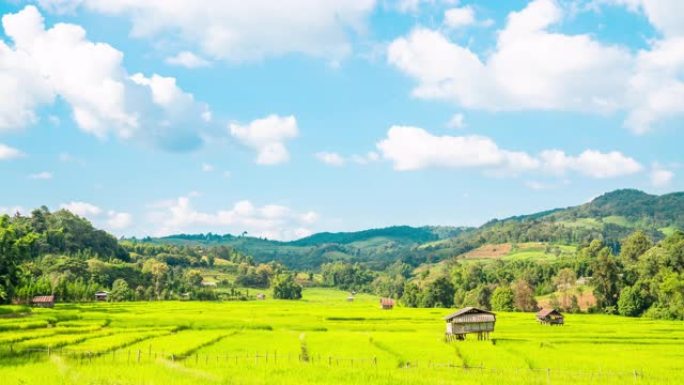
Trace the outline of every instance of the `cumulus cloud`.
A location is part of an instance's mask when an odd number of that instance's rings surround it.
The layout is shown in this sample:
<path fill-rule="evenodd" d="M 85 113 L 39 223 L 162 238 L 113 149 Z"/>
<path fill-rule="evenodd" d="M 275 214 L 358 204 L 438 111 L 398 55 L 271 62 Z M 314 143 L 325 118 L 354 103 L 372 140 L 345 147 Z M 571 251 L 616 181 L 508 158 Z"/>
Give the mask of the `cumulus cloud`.
<path fill-rule="evenodd" d="M 593 178 L 610 178 L 632 174 L 642 171 L 643 167 L 639 162 L 616 151 L 606 153 L 594 150 L 587 150 L 576 156 L 571 156 L 560 150 L 544 150 L 536 157 L 525 152 L 502 149 L 492 139 L 481 136 L 440 136 L 434 135 L 421 128 L 406 126 L 393 126 L 388 130 L 387 137 L 378 142 L 376 146 L 384 159 L 392 162 L 395 170 L 402 171 L 409 171 L 435 167 L 450 168 L 481 168 L 494 175 L 516 175 L 524 172 L 537 171 L 559 176 L 571 171 Z"/>
<path fill-rule="evenodd" d="M 545 150 L 540 155 L 544 169 L 556 174 L 564 174 L 569 171 L 574 171 L 580 174 L 594 178 L 600 179 L 617 177 L 637 173 L 643 170 L 643 166 L 635 160 L 617 151 L 605 153 L 593 150 L 586 150 L 577 156 L 569 156 L 565 152 L 558 150 Z"/>
<path fill-rule="evenodd" d="M 440 31 L 417 27 L 407 36 L 396 39 L 388 47 L 388 61 L 418 82 L 413 94 L 419 98 L 448 100 L 466 108 L 496 111 L 503 110 L 556 110 L 601 113 L 624 111 L 629 115 L 624 124 L 635 132 L 640 133 L 650 130 L 654 123 L 670 116 L 684 112 L 684 85 L 681 74 L 684 69 L 684 41 L 678 33 L 679 27 L 668 20 L 681 20 L 684 14 L 673 1 L 666 1 L 656 7 L 648 0 L 627 0 L 653 12 L 653 7 L 671 11 L 673 16 L 659 18 L 648 16 L 667 34 L 663 40 L 656 41 L 647 49 L 633 54 L 627 47 L 605 44 L 586 34 L 565 34 L 552 31 L 567 14 L 556 0 L 533 0 L 524 9 L 509 14 L 506 25 L 498 33 L 495 47 L 485 55 L 480 55 L 469 48 L 453 42 Z"/>
<path fill-rule="evenodd" d="M 60 205 L 60 208 L 70 211 L 70 212 L 79 216 L 88 218 L 99 215 L 104 211 L 100 208 L 90 203 L 79 201 L 74 201 Z"/>
<path fill-rule="evenodd" d="M 60 205 L 60 208 L 67 210 L 77 215 L 85 218 L 91 221 L 97 226 L 102 226 L 108 230 L 115 231 L 123 230 L 129 228 L 133 223 L 133 217 L 130 213 L 111 210 L 105 210 L 96 205 L 88 202 L 78 201 L 73 201 Z"/>
<path fill-rule="evenodd" d="M 384 159 L 392 161 L 396 170 L 403 171 L 417 170 L 432 167 L 464 168 L 477 167 L 496 169 L 504 168 L 514 170 L 521 170 L 539 167 L 537 161 L 525 153 L 504 150 L 498 147 L 494 141 L 486 137 L 478 136 L 435 136 L 421 128 L 406 126 L 392 126 L 389 130 L 386 138 L 377 143 L 376 147 Z"/>
<path fill-rule="evenodd" d="M 0 143 L 0 160 L 7 160 L 19 158 L 25 156 L 25 154 L 21 151 L 15 148 L 8 146 L 4 144 Z M 0 92 L 2 92 L 1 89 Z M 0 75 L 1 77 L 1 72 Z"/>
<path fill-rule="evenodd" d="M 318 214 L 314 212 L 299 212 L 286 206 L 270 204 L 259 207 L 246 200 L 236 202 L 231 208 L 210 212 L 201 211 L 193 207 L 191 197 L 183 196 L 175 199 L 154 204 L 147 218 L 158 227 L 156 235 L 166 235 L 185 232 L 211 232 L 239 234 L 245 232 L 253 236 L 282 240 L 295 239 L 311 234 L 309 226 L 318 220 Z"/>
<path fill-rule="evenodd" d="M 208 67 L 210 64 L 210 62 L 202 58 L 191 52 L 187 51 L 182 51 L 176 55 L 165 59 L 166 63 L 171 65 L 184 67 L 187 68 L 193 68 Z"/>
<path fill-rule="evenodd" d="M 654 165 L 651 170 L 650 175 L 650 180 L 652 185 L 657 188 L 661 188 L 666 187 L 670 185 L 675 175 L 672 171 L 665 169 L 658 165 Z"/>
<path fill-rule="evenodd" d="M 349 41 L 350 34 L 364 33 L 367 18 L 375 6 L 376 0 L 253 0 L 249 1 L 233 0 L 196 0 L 191 2 L 180 0 L 39 0 L 39 4 L 52 11 L 63 12 L 73 11 L 80 7 L 100 14 L 129 17 L 132 22 L 131 36 L 152 39 L 193 46 L 208 57 L 234 61 L 251 60 L 291 53 L 301 53 L 335 60 L 345 56 L 352 50 Z"/>
<path fill-rule="evenodd" d="M 232 136 L 244 145 L 255 150 L 257 153 L 256 163 L 263 165 L 275 165 L 289 161 L 289 154 L 285 142 L 298 136 L 298 131 L 297 122 L 294 116 L 289 116 L 283 117 L 276 115 L 271 115 L 265 118 L 255 120 L 246 125 L 242 125 L 237 123 L 230 123 L 229 129 Z"/>
<path fill-rule="evenodd" d="M 115 230 L 120 230 L 128 228 L 133 224 L 133 219 L 131 214 L 123 212 L 118 212 L 110 210 L 107 214 L 108 217 L 106 221 L 108 228 Z"/>
<path fill-rule="evenodd" d="M 463 7 L 458 7 L 449 9 L 445 11 L 444 16 L 444 23 L 447 27 L 455 29 L 469 26 L 475 24 L 476 21 L 474 9 L 470 6 L 465 6 Z"/>
<path fill-rule="evenodd" d="M 71 109 L 73 119 L 81 130 L 101 138 L 115 136 L 124 139 L 143 139 L 170 149 L 185 149 L 196 146 L 200 143 L 196 126 L 202 127 L 202 116 L 209 107 L 194 101 L 193 96 L 182 91 L 177 86 L 174 78 L 163 77 L 155 74 L 148 78 L 140 74 L 129 76 L 122 64 L 124 54 L 106 43 L 96 43 L 88 40 L 84 29 L 75 24 L 61 23 L 46 29 L 42 15 L 34 6 L 28 6 L 17 13 L 3 16 L 2 23 L 6 36 L 13 42 L 11 46 L 0 40 L 0 62 L 4 64 L 0 75 L 0 130 L 9 130 L 33 124 L 38 120 L 35 110 L 42 106 L 51 105 L 58 98 L 65 101 Z"/>

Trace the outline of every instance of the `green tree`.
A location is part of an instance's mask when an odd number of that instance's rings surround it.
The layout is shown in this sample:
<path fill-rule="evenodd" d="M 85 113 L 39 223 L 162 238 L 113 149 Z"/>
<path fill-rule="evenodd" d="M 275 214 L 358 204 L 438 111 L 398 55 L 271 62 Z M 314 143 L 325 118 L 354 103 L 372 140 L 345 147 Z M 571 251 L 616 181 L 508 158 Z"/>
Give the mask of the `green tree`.
<path fill-rule="evenodd" d="M 191 287 L 200 287 L 203 280 L 203 277 L 200 270 L 194 269 L 190 269 L 185 272 L 184 277 L 187 284 Z"/>
<path fill-rule="evenodd" d="M 537 302 L 534 295 L 534 290 L 527 280 L 522 279 L 518 279 L 513 285 L 514 299 L 514 305 L 517 310 L 527 312 L 535 311 L 537 308 Z"/>
<path fill-rule="evenodd" d="M 419 306 L 421 302 L 421 292 L 418 286 L 414 283 L 410 282 L 406 282 L 403 289 L 403 294 L 401 298 L 401 302 L 407 307 L 412 307 L 414 308 Z"/>
<path fill-rule="evenodd" d="M 641 255 L 642 255 L 653 246 L 653 242 L 649 236 L 642 230 L 638 230 L 622 240 L 621 244 L 620 257 L 625 265 L 636 263 Z"/>
<path fill-rule="evenodd" d="M 614 312 L 620 291 L 619 280 L 619 267 L 614 257 L 608 248 L 604 248 L 599 253 L 597 257 L 592 264 L 593 275 L 592 280 L 594 287 L 594 294 L 597 306 L 607 312 Z"/>
<path fill-rule="evenodd" d="M 453 306 L 454 296 L 455 290 L 453 285 L 447 277 L 439 277 L 427 285 L 422 296 L 421 306 L 426 307 L 443 307 L 448 308 Z"/>
<path fill-rule="evenodd" d="M 618 301 L 618 311 L 621 315 L 628 316 L 638 316 L 646 310 L 647 306 L 647 302 L 638 287 L 634 286 L 630 287 L 629 286 L 622 289 Z"/>
<path fill-rule="evenodd" d="M 276 276 L 273 282 L 273 297 L 277 299 L 283 299 L 296 300 L 302 298 L 302 286 L 297 283 L 294 278 L 293 274 L 281 274 Z"/>
<path fill-rule="evenodd" d="M 127 301 L 131 299 L 131 291 L 127 282 L 123 279 L 116 279 L 113 284 L 112 289 L 109 295 L 110 300 L 114 302 L 118 302 Z"/>
<path fill-rule="evenodd" d="M 510 287 L 506 286 L 498 286 L 494 291 L 491 298 L 491 306 L 492 310 L 499 311 L 514 311 L 514 292 Z"/>

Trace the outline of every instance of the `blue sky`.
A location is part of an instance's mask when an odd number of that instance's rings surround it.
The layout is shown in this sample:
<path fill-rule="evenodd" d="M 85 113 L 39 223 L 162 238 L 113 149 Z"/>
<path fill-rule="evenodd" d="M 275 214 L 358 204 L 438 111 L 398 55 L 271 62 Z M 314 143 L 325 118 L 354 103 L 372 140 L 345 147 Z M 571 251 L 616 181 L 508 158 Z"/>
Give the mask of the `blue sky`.
<path fill-rule="evenodd" d="M 269 1 L 42 0 L 35 2 L 11 1 L 1 2 L 0 69 L 0 211 L 10 213 L 45 205 L 53 209 L 68 208 L 117 235 L 136 236 L 191 232 L 242 233 L 287 240 L 315 232 L 350 230 L 394 225 L 478 225 L 490 219 L 582 203 L 608 190 L 630 187 L 658 194 L 682 190 L 682 152 L 684 117 L 684 8 L 678 0 L 473 1 L 435 0 L 295 0 Z"/>

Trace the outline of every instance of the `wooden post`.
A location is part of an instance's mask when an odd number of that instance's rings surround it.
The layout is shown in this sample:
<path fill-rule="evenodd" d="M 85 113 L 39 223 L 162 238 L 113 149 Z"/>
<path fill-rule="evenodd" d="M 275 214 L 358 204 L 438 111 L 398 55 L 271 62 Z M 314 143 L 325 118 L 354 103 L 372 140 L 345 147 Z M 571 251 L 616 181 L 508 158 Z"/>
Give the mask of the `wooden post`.
<path fill-rule="evenodd" d="M 198 362 L 198 353 L 196 353 L 195 356 L 196 360 L 195 358 L 195 363 L 197 366 Z"/>
<path fill-rule="evenodd" d="M 172 362 L 175 362 L 175 355 L 173 354 L 171 354 L 171 358 Z"/>
<path fill-rule="evenodd" d="M 551 377 L 550 372 L 551 374 L 551 369 L 549 368 L 547 368 L 547 383 L 550 384 L 551 384 Z"/>
<path fill-rule="evenodd" d="M 137 358 L 137 362 L 140 363 L 141 361 L 141 351 L 142 350 L 138 349 Z"/>
<path fill-rule="evenodd" d="M 49 358 L 51 354 L 50 350 L 50 346 L 48 346 L 47 349 L 47 355 Z"/>

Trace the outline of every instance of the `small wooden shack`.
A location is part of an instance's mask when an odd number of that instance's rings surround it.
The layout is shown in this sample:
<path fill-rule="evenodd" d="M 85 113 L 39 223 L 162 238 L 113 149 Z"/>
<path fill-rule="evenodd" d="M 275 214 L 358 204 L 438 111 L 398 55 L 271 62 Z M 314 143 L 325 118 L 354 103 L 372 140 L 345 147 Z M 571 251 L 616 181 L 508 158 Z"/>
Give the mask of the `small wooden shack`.
<path fill-rule="evenodd" d="M 346 302 L 352 302 L 354 301 L 354 297 L 355 296 L 351 295 L 349 296 L 348 296 L 346 300 L 348 301 Z"/>
<path fill-rule="evenodd" d="M 489 339 L 489 333 L 494 330 L 496 319 L 495 313 L 473 307 L 467 307 L 443 318 L 446 320 L 446 333 L 445 337 L 447 341 L 458 340 L 464 340 L 466 334 L 477 333 L 478 340 L 484 340 Z"/>
<path fill-rule="evenodd" d="M 266 297 L 264 293 L 259 293 L 258 295 L 257 293 L 256 299 L 258 300 L 262 300 L 262 301 L 266 299 Z"/>
<path fill-rule="evenodd" d="M 54 307 L 55 300 L 55 296 L 53 295 L 46 295 L 44 296 L 36 296 L 32 298 L 31 303 L 32 306 L 37 307 L 50 308 Z"/>
<path fill-rule="evenodd" d="M 536 315 L 537 320 L 542 324 L 549 325 L 564 325 L 564 317 L 561 312 L 556 309 L 552 308 L 547 308 L 539 311 Z"/>
<path fill-rule="evenodd" d="M 380 305 L 381 309 L 386 310 L 390 310 L 394 308 L 395 302 L 393 299 L 389 298 L 381 298 L 380 301 Z"/>
<path fill-rule="evenodd" d="M 109 293 L 110 292 L 104 291 L 99 291 L 95 293 L 95 297 L 96 301 L 107 301 Z"/>

